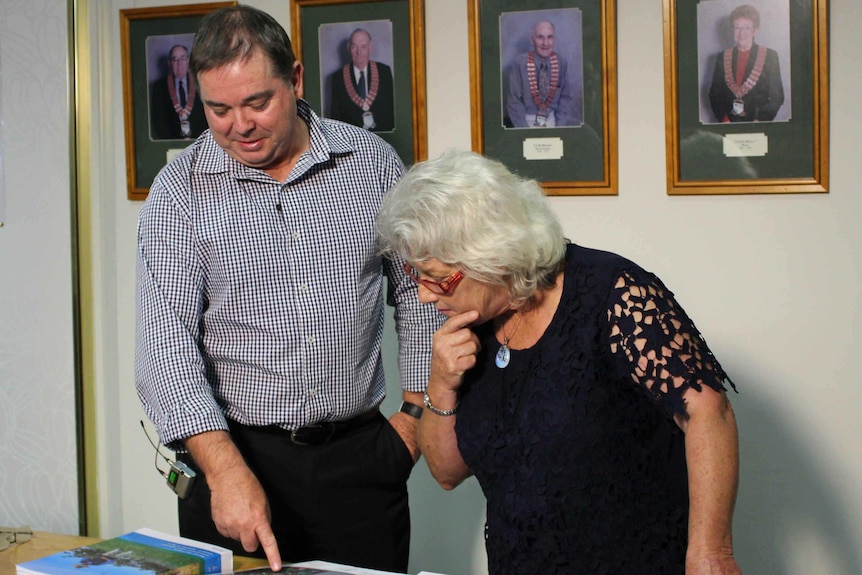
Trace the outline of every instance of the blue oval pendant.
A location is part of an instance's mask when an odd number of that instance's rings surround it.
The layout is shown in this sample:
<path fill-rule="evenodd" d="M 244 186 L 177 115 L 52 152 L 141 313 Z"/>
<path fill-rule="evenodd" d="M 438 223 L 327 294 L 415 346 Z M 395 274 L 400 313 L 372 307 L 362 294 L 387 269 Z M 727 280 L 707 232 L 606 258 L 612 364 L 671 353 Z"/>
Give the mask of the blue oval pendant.
<path fill-rule="evenodd" d="M 510 351 L 507 345 L 503 344 L 499 349 L 495 357 L 495 363 L 498 368 L 504 368 L 508 366 L 510 359 Z"/>

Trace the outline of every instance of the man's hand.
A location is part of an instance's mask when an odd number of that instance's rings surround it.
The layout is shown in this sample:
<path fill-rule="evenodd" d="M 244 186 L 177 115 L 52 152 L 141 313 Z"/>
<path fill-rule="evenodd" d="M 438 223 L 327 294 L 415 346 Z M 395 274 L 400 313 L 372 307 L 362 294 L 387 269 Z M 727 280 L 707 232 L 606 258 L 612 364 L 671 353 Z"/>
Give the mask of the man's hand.
<path fill-rule="evenodd" d="M 419 419 L 408 414 L 399 411 L 389 418 L 389 422 L 399 435 L 412 455 L 415 464 L 421 456 L 417 438 Z M 423 393 L 409 392 L 405 391 L 402 396 L 404 401 L 423 407 Z"/>
<path fill-rule="evenodd" d="M 410 452 L 414 463 L 418 461 L 420 454 L 418 443 L 416 439 L 416 431 L 418 427 L 418 420 L 410 415 L 398 412 L 392 415 L 389 420 L 390 425 L 395 429 Z"/>
<path fill-rule="evenodd" d="M 258 480 L 246 466 L 231 473 L 219 474 L 219 483 L 210 483 L 212 512 L 213 520 L 220 534 L 226 537 L 240 541 L 246 551 L 253 552 L 261 545 L 271 563 L 273 558 L 272 553 L 278 556 L 278 549 L 271 527 L 271 513 L 266 496 Z"/>
<path fill-rule="evenodd" d="M 273 572 L 280 570 L 282 564 L 277 542 L 271 528 L 271 513 L 265 493 L 258 480 L 248 467 L 227 432 L 213 431 L 186 438 L 185 444 L 192 456 L 204 472 L 211 494 L 212 518 L 219 533 L 224 536 L 241 542 L 244 550 L 254 552 L 261 545 Z"/>

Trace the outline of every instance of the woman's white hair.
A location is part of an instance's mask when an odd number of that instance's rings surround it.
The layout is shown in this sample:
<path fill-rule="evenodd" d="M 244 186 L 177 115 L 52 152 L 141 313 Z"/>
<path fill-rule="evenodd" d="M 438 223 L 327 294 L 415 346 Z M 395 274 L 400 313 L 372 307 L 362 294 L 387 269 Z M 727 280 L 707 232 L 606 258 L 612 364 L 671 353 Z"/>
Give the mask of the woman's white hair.
<path fill-rule="evenodd" d="M 567 241 L 543 191 L 538 183 L 515 175 L 501 163 L 472 152 L 449 150 L 436 159 L 415 164 L 385 196 L 377 221 L 377 232 L 381 252 L 388 257 L 399 255 L 409 261 L 418 262 L 435 259 L 458 268 L 479 281 L 508 286 L 512 301 L 527 301 L 537 289 L 552 286 L 563 263 Z"/>

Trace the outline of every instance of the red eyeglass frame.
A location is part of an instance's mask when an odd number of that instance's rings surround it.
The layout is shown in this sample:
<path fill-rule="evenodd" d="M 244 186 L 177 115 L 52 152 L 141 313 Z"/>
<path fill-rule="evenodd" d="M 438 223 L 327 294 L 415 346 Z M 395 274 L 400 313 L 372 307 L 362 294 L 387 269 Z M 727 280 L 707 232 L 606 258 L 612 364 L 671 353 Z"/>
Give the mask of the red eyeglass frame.
<path fill-rule="evenodd" d="M 437 282 L 419 277 L 416 269 L 406 261 L 403 265 L 404 271 L 412 280 L 421 285 L 433 293 L 440 295 L 447 295 L 452 292 L 464 277 L 464 273 L 460 270 L 455 272 L 441 281 Z"/>

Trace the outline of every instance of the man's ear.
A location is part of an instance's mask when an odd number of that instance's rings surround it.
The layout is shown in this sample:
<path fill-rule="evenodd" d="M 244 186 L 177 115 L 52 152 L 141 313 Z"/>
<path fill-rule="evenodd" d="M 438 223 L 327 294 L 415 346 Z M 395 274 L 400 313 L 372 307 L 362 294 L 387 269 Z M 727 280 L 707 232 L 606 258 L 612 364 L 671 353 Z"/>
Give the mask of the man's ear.
<path fill-rule="evenodd" d="M 294 89 L 296 97 L 300 99 L 304 98 L 304 92 L 303 75 L 304 69 L 300 61 L 296 61 L 293 66 L 291 77 L 291 83 Z"/>

